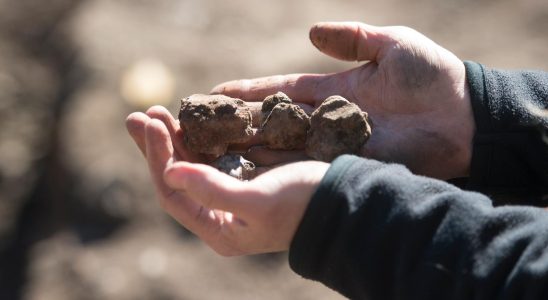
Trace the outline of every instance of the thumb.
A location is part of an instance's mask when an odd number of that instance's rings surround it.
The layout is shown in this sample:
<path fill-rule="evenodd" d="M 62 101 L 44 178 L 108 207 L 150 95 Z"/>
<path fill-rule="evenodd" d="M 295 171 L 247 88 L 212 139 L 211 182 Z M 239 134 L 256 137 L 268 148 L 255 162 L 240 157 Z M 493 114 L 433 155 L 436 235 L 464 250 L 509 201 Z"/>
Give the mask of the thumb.
<path fill-rule="evenodd" d="M 218 209 L 226 211 L 235 212 L 242 207 L 246 187 L 244 183 L 207 165 L 189 163 L 180 161 L 175 163 L 166 169 L 164 176 L 165 181 L 168 186 L 173 189 L 184 193 L 191 199 L 209 209 Z"/>
<path fill-rule="evenodd" d="M 309 36 L 312 44 L 322 52 L 337 59 L 349 61 L 365 61 L 363 60 L 375 61 L 379 60 L 382 54 L 382 50 L 390 41 L 382 28 L 357 22 L 321 22 L 316 24 L 310 29 Z"/>

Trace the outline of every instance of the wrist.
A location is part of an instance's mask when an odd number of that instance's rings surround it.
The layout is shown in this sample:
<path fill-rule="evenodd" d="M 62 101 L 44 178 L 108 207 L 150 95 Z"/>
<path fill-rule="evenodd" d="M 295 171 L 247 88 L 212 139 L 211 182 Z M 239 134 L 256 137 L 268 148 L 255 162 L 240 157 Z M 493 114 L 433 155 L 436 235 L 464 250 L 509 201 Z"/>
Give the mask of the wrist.
<path fill-rule="evenodd" d="M 473 149 L 473 141 L 475 130 L 475 121 L 472 107 L 470 91 L 467 81 L 466 73 L 464 64 L 461 63 L 461 70 L 457 81 L 455 106 L 452 114 L 454 114 L 454 121 L 451 125 L 452 138 L 456 147 L 456 150 L 454 160 L 454 174 L 453 174 L 447 178 L 465 177 L 469 175 Z"/>
<path fill-rule="evenodd" d="M 438 99 L 444 102 L 437 114 L 432 120 L 436 120 L 430 126 L 437 127 L 438 141 L 436 147 L 432 155 L 441 159 L 435 164 L 429 166 L 433 169 L 426 170 L 423 174 L 432 177 L 445 180 L 454 178 L 465 177 L 469 176 L 472 156 L 473 144 L 473 140 L 475 129 L 475 124 L 469 88 L 466 81 L 466 73 L 464 65 L 459 59 L 458 63 L 456 58 L 450 71 L 448 78 L 450 80 L 451 92 Z"/>
<path fill-rule="evenodd" d="M 462 94 L 459 100 L 461 104 L 462 109 L 461 113 L 463 122 L 462 123 L 462 130 L 460 140 L 461 146 L 460 144 L 461 152 L 460 157 L 460 161 L 459 165 L 461 166 L 459 173 L 463 176 L 468 176 L 470 172 L 471 161 L 472 157 L 473 147 L 473 140 L 475 132 L 475 122 L 472 108 L 471 99 L 469 88 L 466 82 L 466 78 L 464 78 L 462 90 L 463 90 Z"/>

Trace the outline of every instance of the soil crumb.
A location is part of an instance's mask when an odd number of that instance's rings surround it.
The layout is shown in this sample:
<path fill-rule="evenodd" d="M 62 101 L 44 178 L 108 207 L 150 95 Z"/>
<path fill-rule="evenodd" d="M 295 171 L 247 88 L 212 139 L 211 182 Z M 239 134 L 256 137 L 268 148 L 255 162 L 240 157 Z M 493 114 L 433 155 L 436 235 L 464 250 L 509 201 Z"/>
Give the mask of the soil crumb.
<path fill-rule="evenodd" d="M 261 134 L 263 142 L 268 148 L 278 150 L 285 150 L 304 149 L 308 130 L 310 126 L 309 116 L 297 105 L 288 103 L 284 101 L 274 106 L 270 113 L 261 126 Z"/>
<path fill-rule="evenodd" d="M 218 157 L 225 153 L 229 144 L 243 143 L 249 140 L 253 136 L 252 123 L 252 117 L 249 109 L 242 100 L 221 95 L 209 95 L 195 94 L 181 100 L 181 108 L 178 116 L 182 130 L 184 131 L 184 141 L 187 146 L 192 152 L 212 155 Z"/>
<path fill-rule="evenodd" d="M 356 104 L 352 103 L 340 96 L 331 96 L 324 101 L 312 114 L 310 120 L 310 128 L 308 132 L 305 150 L 308 156 L 321 161 L 330 162 L 338 156 L 344 154 L 358 154 L 363 145 L 365 144 L 371 135 L 371 128 L 367 120 L 368 116 L 367 113 L 362 111 Z"/>

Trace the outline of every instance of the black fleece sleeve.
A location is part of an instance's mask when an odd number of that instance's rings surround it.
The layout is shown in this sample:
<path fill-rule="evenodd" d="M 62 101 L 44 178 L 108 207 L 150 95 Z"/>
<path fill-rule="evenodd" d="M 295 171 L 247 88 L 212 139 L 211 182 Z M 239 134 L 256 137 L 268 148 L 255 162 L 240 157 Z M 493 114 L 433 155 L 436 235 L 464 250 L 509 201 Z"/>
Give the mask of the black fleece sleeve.
<path fill-rule="evenodd" d="M 490 69 L 473 62 L 465 62 L 467 77 L 476 126 L 470 176 L 466 188 L 484 193 L 490 196 L 497 205 L 507 203 L 548 206 L 548 115 L 548 80 L 548 72 L 536 71 L 507 71 Z"/>
<path fill-rule="evenodd" d="M 292 242 L 289 255 L 290 265 L 294 271 L 307 278 L 319 281 L 352 299 L 476 299 L 548 299 L 548 212 L 540 208 L 524 207 L 493 207 L 491 201 L 483 194 L 463 191 L 445 182 L 414 175 L 402 166 L 385 164 L 352 156 L 341 156 L 334 161 L 314 195 Z"/>

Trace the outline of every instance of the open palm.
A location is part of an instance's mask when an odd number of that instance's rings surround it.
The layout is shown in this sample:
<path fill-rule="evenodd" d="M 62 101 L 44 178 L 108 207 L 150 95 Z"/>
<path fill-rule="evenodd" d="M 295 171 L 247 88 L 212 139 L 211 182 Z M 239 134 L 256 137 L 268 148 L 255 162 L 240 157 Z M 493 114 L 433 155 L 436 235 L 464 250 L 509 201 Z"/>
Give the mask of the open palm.
<path fill-rule="evenodd" d="M 377 27 L 359 23 L 319 23 L 310 30 L 310 39 L 319 50 L 338 59 L 368 62 L 358 67 L 341 73 L 327 74 L 294 74 L 228 82 L 214 88 L 212 93 L 220 93 L 250 101 L 257 101 L 278 91 L 282 91 L 298 102 L 316 107 L 329 96 L 338 94 L 357 104 L 370 115 L 373 125 L 373 134 L 363 150 L 362 156 L 404 164 L 416 173 L 444 179 L 466 176 L 469 170 L 474 123 L 469 94 L 466 83 L 464 65 L 458 58 L 423 35 L 407 27 Z"/>

